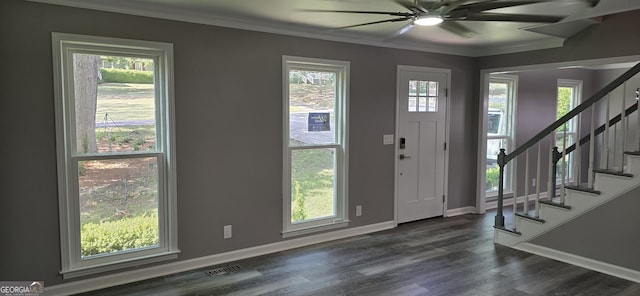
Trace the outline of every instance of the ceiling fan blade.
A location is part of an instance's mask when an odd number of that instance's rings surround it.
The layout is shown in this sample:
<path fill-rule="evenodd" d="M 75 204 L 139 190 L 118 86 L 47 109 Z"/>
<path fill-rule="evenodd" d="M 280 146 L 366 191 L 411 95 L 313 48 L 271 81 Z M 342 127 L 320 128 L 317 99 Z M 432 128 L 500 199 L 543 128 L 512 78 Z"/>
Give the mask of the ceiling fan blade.
<path fill-rule="evenodd" d="M 454 10 L 466 10 L 474 12 L 484 12 L 482 11 L 497 9 L 517 6 L 524 5 L 539 3 L 544 2 L 549 2 L 550 0 L 545 1 L 537 0 L 531 0 L 529 1 L 504 1 L 496 2 L 498 1 L 484 2 L 479 2 L 462 5 Z"/>
<path fill-rule="evenodd" d="M 591 7 L 595 7 L 599 2 L 601 0 L 533 0 L 511 1 L 501 1 L 491 0 L 489 1 L 478 2 L 461 5 L 457 8 L 462 9 L 469 9 L 469 11 L 478 12 L 496 9 L 525 5 L 541 3 L 550 2 L 580 2 L 585 3 Z"/>
<path fill-rule="evenodd" d="M 454 10 L 462 6 L 466 3 L 470 1 L 471 0 L 450 0 L 446 1 L 442 1 L 435 5 L 433 7 L 437 9 L 441 9 L 439 11 L 440 14 L 445 15 Z M 496 0 L 492 0 L 490 1 L 494 1 Z"/>
<path fill-rule="evenodd" d="M 464 38 L 471 38 L 478 34 L 474 31 L 454 21 L 446 21 L 442 23 L 437 26 L 452 33 Z"/>
<path fill-rule="evenodd" d="M 340 10 L 330 10 L 308 9 L 301 9 L 297 11 L 310 12 L 321 12 L 342 13 L 367 14 L 371 14 L 386 15 L 395 16 L 410 17 L 415 15 L 413 13 L 405 12 L 394 12 L 372 11 L 362 11 Z"/>
<path fill-rule="evenodd" d="M 411 22 L 409 23 L 401 28 L 401 29 L 397 31 L 386 39 L 391 39 L 395 38 L 404 34 L 410 30 L 415 26 L 413 23 L 414 22 Z"/>
<path fill-rule="evenodd" d="M 346 26 L 334 28 L 331 29 L 332 31 L 335 30 L 345 29 L 350 28 L 364 26 L 370 25 L 383 23 L 392 22 L 406 21 L 411 19 L 411 17 L 402 17 L 400 18 L 392 19 L 377 21 L 365 23 L 358 24 L 354 25 Z"/>
<path fill-rule="evenodd" d="M 543 23 L 554 23 L 559 21 L 565 18 L 565 16 L 556 16 L 540 15 L 518 14 L 509 14 L 487 13 L 476 13 L 470 12 L 465 17 L 455 20 L 472 21 L 495 21 L 518 22 Z"/>
<path fill-rule="evenodd" d="M 396 3 L 415 13 L 419 12 L 428 13 L 429 11 L 424 7 L 416 3 L 415 3 L 408 1 L 399 0 L 395 0 Z"/>

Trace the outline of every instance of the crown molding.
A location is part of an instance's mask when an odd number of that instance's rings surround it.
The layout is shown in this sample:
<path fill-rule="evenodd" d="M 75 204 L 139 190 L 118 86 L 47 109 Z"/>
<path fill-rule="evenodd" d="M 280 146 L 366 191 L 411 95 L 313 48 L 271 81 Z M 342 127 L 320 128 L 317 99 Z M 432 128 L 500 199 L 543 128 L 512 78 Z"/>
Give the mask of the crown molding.
<path fill-rule="evenodd" d="M 280 24 L 271 22 L 234 18 L 209 12 L 169 9 L 158 6 L 149 7 L 135 2 L 127 1 L 67 0 L 25 0 L 25 1 L 102 11 L 148 17 L 221 27 L 268 33 L 363 45 L 455 55 L 471 57 L 478 57 L 535 50 L 559 47 L 563 47 L 564 39 L 556 37 L 549 37 L 523 43 L 510 43 L 494 46 L 450 45 L 431 43 L 381 41 L 370 37 L 355 34 L 328 32 L 320 32 L 317 28 L 301 25 Z"/>

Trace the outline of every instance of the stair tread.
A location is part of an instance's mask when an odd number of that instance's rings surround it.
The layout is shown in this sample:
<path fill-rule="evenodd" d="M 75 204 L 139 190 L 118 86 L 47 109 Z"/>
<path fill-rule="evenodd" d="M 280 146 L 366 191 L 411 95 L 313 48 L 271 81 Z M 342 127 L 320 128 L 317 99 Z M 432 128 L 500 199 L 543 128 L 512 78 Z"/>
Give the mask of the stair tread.
<path fill-rule="evenodd" d="M 571 206 L 561 203 L 546 199 L 541 199 L 540 198 L 539 203 L 553 206 L 570 210 L 571 208 Z"/>
<path fill-rule="evenodd" d="M 517 213 L 514 215 L 530 220 L 535 221 L 540 223 L 544 223 L 547 222 L 543 219 L 537 217 L 531 216 L 528 214 L 521 213 Z"/>
<path fill-rule="evenodd" d="M 593 172 L 597 173 L 601 173 L 606 174 L 620 176 L 632 178 L 633 176 L 633 174 L 626 173 L 619 171 L 615 170 L 603 169 L 594 169 Z"/>
<path fill-rule="evenodd" d="M 572 185 L 565 185 L 565 189 L 575 190 L 578 191 L 590 193 L 595 194 L 600 194 L 601 192 L 585 186 L 581 185 L 576 186 Z"/>

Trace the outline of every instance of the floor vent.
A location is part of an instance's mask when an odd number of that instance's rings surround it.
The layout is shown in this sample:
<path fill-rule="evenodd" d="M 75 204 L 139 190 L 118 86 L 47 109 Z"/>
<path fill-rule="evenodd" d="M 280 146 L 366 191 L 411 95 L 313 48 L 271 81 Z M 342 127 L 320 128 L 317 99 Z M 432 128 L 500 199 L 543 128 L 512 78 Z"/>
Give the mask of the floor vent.
<path fill-rule="evenodd" d="M 228 265 L 230 266 L 226 266 L 206 271 L 206 274 L 211 277 L 219 275 L 224 275 L 224 274 L 236 272 L 241 270 L 241 267 L 238 265 Z"/>

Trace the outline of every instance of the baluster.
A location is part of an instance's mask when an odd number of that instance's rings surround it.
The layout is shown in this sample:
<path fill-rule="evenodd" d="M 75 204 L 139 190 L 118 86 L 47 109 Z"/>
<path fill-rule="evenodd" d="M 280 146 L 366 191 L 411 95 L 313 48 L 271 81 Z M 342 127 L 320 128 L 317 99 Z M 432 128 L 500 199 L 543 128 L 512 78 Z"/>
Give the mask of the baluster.
<path fill-rule="evenodd" d="M 638 148 L 636 151 L 640 152 L 640 88 L 637 88 L 636 91 L 636 102 L 635 100 L 636 108 L 637 125 L 636 130 L 637 134 Z"/>
<path fill-rule="evenodd" d="M 613 147 L 610 149 L 611 153 L 611 169 L 615 169 L 617 165 L 617 151 L 618 147 L 617 142 L 618 128 L 619 124 L 617 123 L 615 124 L 614 124 L 612 133 L 613 137 L 612 143 Z"/>
<path fill-rule="evenodd" d="M 496 227 L 500 227 L 504 228 L 504 221 L 503 208 L 504 192 L 503 188 L 504 168 L 505 164 L 504 163 L 504 159 L 506 155 L 504 148 L 501 148 L 497 160 L 499 167 L 498 193 L 497 210 L 494 224 Z"/>
<path fill-rule="evenodd" d="M 558 163 L 561 159 L 562 153 L 558 151 L 558 147 L 554 146 L 552 149 L 551 156 L 552 160 L 551 161 L 551 174 L 553 177 L 551 179 L 550 196 L 555 197 L 556 197 L 557 180 L 558 172 Z"/>
<path fill-rule="evenodd" d="M 595 122 L 595 105 L 591 105 L 591 121 L 590 134 L 589 155 L 588 178 L 588 185 L 587 183 L 588 188 L 593 188 L 593 182 L 594 177 L 593 168 L 595 149 L 595 130 L 594 126 Z"/>
<path fill-rule="evenodd" d="M 513 227 L 515 231 L 518 227 L 517 223 L 518 219 L 516 219 L 515 215 L 518 211 L 517 210 L 518 201 L 517 196 L 517 175 L 517 158 L 519 157 L 515 156 L 511 161 L 509 165 L 511 170 L 513 178 L 512 181 L 513 203 L 513 217 L 512 215 Z"/>
<path fill-rule="evenodd" d="M 556 136 L 555 131 L 551 133 L 551 138 L 549 150 L 548 166 L 548 170 L 547 191 L 548 199 L 550 200 L 555 197 L 554 194 L 555 190 L 554 179 L 555 181 L 555 176 L 553 173 L 553 147 L 555 146 Z"/>
<path fill-rule="evenodd" d="M 525 168 L 524 189 L 524 195 L 525 199 L 523 207 L 523 212 L 527 215 L 529 215 L 529 206 L 528 197 L 529 187 L 528 183 L 529 177 L 529 150 L 531 149 L 527 149 L 525 153 L 526 153 L 525 158 Z"/>
<path fill-rule="evenodd" d="M 609 116 L 610 102 L 610 96 L 608 93 L 607 96 L 605 100 L 606 102 L 606 106 L 605 111 L 606 109 L 605 120 L 605 128 L 603 134 L 603 146 L 601 163 L 601 167 L 604 167 L 604 169 L 608 169 L 609 167 L 609 152 L 608 154 L 609 146 L 609 122 L 610 114 Z"/>
<path fill-rule="evenodd" d="M 565 187 L 566 180 L 567 174 L 567 165 L 566 161 L 567 157 L 567 130 L 568 126 L 567 122 L 565 122 L 563 132 L 562 152 L 561 165 L 561 182 L 560 203 L 564 205 Z"/>
<path fill-rule="evenodd" d="M 576 132 L 573 138 L 573 142 L 576 148 L 573 157 L 573 174 L 575 186 L 579 186 L 581 178 L 581 159 L 582 149 L 580 144 L 581 132 L 581 123 L 582 113 L 579 113 L 577 120 L 577 124 L 576 128 Z"/>
<path fill-rule="evenodd" d="M 626 142 L 626 106 L 626 83 L 627 82 L 623 83 L 623 93 L 621 101 L 621 118 L 620 123 L 621 135 L 620 133 L 621 140 L 620 155 L 619 153 L 621 159 L 620 162 L 621 163 L 619 172 L 623 172 L 624 170 L 624 153 Z"/>
<path fill-rule="evenodd" d="M 536 210 L 535 217 L 539 219 L 539 210 L 540 190 L 540 184 L 541 184 L 540 180 L 541 170 L 540 171 L 541 163 L 541 150 L 542 152 L 541 146 L 541 142 L 538 142 L 537 147 L 537 154 L 536 175 Z"/>

